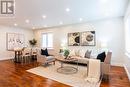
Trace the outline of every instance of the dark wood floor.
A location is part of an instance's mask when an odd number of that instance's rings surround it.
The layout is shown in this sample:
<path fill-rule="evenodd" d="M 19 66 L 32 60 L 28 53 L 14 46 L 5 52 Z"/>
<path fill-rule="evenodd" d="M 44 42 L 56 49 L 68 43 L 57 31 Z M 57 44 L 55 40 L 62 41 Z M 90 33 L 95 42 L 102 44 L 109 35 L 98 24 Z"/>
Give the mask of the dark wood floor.
<path fill-rule="evenodd" d="M 38 63 L 36 62 L 31 63 L 27 64 L 18 64 L 14 63 L 10 60 L 5 60 L 7 61 L 0 61 L 0 87 L 70 87 L 66 85 L 49 79 L 41 77 L 37 75 L 27 72 L 26 70 L 33 68 L 38 66 Z M 129 82 L 125 71 L 124 68 L 120 67 L 116 67 L 112 66 L 111 69 L 110 77 L 109 81 L 104 81 L 101 83 L 101 87 L 130 87 L 130 83 Z"/>

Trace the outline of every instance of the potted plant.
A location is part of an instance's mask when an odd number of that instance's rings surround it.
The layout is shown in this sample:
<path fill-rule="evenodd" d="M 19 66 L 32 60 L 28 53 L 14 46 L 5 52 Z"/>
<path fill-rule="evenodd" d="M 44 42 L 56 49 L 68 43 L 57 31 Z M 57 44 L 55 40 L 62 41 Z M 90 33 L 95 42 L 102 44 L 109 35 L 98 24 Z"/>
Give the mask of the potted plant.
<path fill-rule="evenodd" d="M 33 60 L 37 60 L 37 56 L 35 54 L 34 56 L 32 50 L 35 45 L 37 44 L 37 40 L 33 38 L 32 40 L 29 40 L 29 44 L 31 45 L 31 57 Z"/>
<path fill-rule="evenodd" d="M 67 58 L 69 54 L 70 53 L 68 49 L 65 49 L 64 52 L 65 59 L 67 59 Z"/>
<path fill-rule="evenodd" d="M 33 47 L 37 44 L 37 40 L 35 39 L 31 39 L 33 40 L 29 40 L 29 44 Z"/>

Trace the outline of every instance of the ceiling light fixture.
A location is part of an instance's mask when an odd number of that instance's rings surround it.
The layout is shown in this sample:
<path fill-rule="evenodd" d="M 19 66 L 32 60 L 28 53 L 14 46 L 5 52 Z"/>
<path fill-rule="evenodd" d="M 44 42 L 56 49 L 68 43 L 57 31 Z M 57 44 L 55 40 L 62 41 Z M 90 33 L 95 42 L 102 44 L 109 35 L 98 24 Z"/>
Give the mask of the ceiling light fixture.
<path fill-rule="evenodd" d="M 27 19 L 27 20 L 24 21 L 27 23 L 31 22 Z"/>
<path fill-rule="evenodd" d="M 78 19 L 80 20 L 80 22 L 84 20 L 82 18 Z"/>
<path fill-rule="evenodd" d="M 14 23 L 14 26 L 17 26 L 19 24 Z"/>
<path fill-rule="evenodd" d="M 43 15 L 42 18 L 44 19 L 48 16 L 45 15 Z"/>
<path fill-rule="evenodd" d="M 70 12 L 70 8 L 66 8 L 66 12 Z"/>
<path fill-rule="evenodd" d="M 101 3 L 107 3 L 108 0 L 101 0 Z"/>
<path fill-rule="evenodd" d="M 44 27 L 47 27 L 47 25 L 44 25 Z"/>
<path fill-rule="evenodd" d="M 64 23 L 61 21 L 58 23 L 61 25 Z"/>

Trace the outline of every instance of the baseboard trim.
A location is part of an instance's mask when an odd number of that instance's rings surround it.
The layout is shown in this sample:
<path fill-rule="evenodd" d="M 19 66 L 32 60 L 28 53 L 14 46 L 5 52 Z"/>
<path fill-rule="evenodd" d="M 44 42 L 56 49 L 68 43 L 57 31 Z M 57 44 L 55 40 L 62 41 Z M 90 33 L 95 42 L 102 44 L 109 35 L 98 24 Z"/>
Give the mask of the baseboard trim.
<path fill-rule="evenodd" d="M 0 61 L 5 60 L 13 59 L 13 57 L 8 57 L 4 58 L 0 58 Z"/>
<path fill-rule="evenodd" d="M 128 78 L 130 82 L 130 74 L 127 69 L 126 65 L 123 65 L 128 77 Z"/>
<path fill-rule="evenodd" d="M 116 66 L 121 66 L 122 68 L 123 64 L 121 63 L 117 63 L 113 62 L 112 64 L 111 62 L 111 65 Z"/>

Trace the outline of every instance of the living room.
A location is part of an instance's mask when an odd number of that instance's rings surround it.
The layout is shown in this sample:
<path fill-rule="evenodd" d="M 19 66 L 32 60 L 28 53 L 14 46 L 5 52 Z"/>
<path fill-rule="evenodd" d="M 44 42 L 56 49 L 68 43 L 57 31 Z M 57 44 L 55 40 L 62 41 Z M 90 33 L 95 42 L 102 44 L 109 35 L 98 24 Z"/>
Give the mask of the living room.
<path fill-rule="evenodd" d="M 130 86 L 129 82 L 130 78 L 130 57 L 129 34 L 130 30 L 129 30 L 130 4 L 130 0 L 114 0 L 116 1 L 108 0 L 103 0 L 95 1 L 97 0 L 75 1 L 73 0 L 69 1 L 61 0 L 52 1 L 48 0 L 32 1 L 31 0 L 25 1 L 26 0 L 19 1 L 9 0 L 13 3 L 12 7 L 15 10 L 8 9 L 14 13 L 8 13 L 8 11 L 2 8 L 2 3 L 9 3 L 3 0 L 1 2 L 0 35 L 0 39 L 1 43 L 0 48 L 0 63 L 1 67 L 0 72 L 1 76 L 0 83 L 0 87 L 17 87 L 15 86 L 22 87 L 55 87 L 67 87 L 71 86 L 78 87 L 124 87 L 128 87 Z M 82 54 L 84 58 L 86 51 L 90 51 L 91 53 L 90 57 L 86 61 L 87 66 L 79 63 L 64 63 L 72 60 L 59 59 L 56 57 L 65 57 L 65 53 L 64 50 L 69 50 L 69 55 L 65 58 L 68 58 L 75 54 L 76 56 L 76 51 L 80 51 L 78 55 Z M 112 53 L 111 58 L 109 65 L 106 69 L 106 71 L 110 70 L 107 77 L 102 76 L 102 68 L 99 68 L 98 65 L 102 67 L 101 61 L 95 60 L 100 53 L 101 55 L 102 51 L 106 53 L 105 55 L 107 59 L 107 51 Z M 53 58 L 54 65 L 48 59 L 46 63 L 43 57 L 45 57 L 39 51 L 35 52 L 33 58 L 36 54 L 36 59 L 33 61 L 30 60 L 30 54 L 32 58 L 33 53 L 32 50 L 34 49 L 39 50 L 43 49 L 44 52 L 47 47 L 48 53 L 52 55 L 49 59 Z M 80 76 L 81 73 L 89 76 L 89 72 L 93 77 L 96 77 L 98 70 L 101 77 L 101 78 L 98 77 L 99 82 L 95 82 L 95 80 L 89 79 L 89 80 L 85 78 L 81 80 L 75 77 Z M 70 73 L 66 75 L 67 71 L 57 71 L 62 68 L 63 68 L 62 64 L 71 66 Z M 92 67 L 96 67 L 92 70 L 97 70 L 95 74 L 90 72 L 91 62 L 97 62 L 97 67 L 96 64 L 92 64 Z M 88 38 L 88 42 L 83 43 L 84 34 L 89 36 Z M 24 49 L 29 49 L 29 54 L 24 53 Z M 10 41 L 13 37 L 17 42 L 13 43 Z M 36 41 L 36 44 L 31 44 L 30 41 L 34 41 L 32 40 Z M 78 36 L 78 39 L 74 38 L 74 42 L 73 39 L 74 35 Z M 78 80 L 82 82 L 83 86 L 77 82 Z M 73 61 L 80 61 L 76 59 L 75 56 Z M 62 50 L 64 52 L 58 52 Z M 71 79 L 71 81 L 67 80 Z M 91 36 L 87 35 L 90 34 Z M 77 80 L 75 81 L 74 78 Z M 16 40 L 19 39 L 19 41 Z"/>

